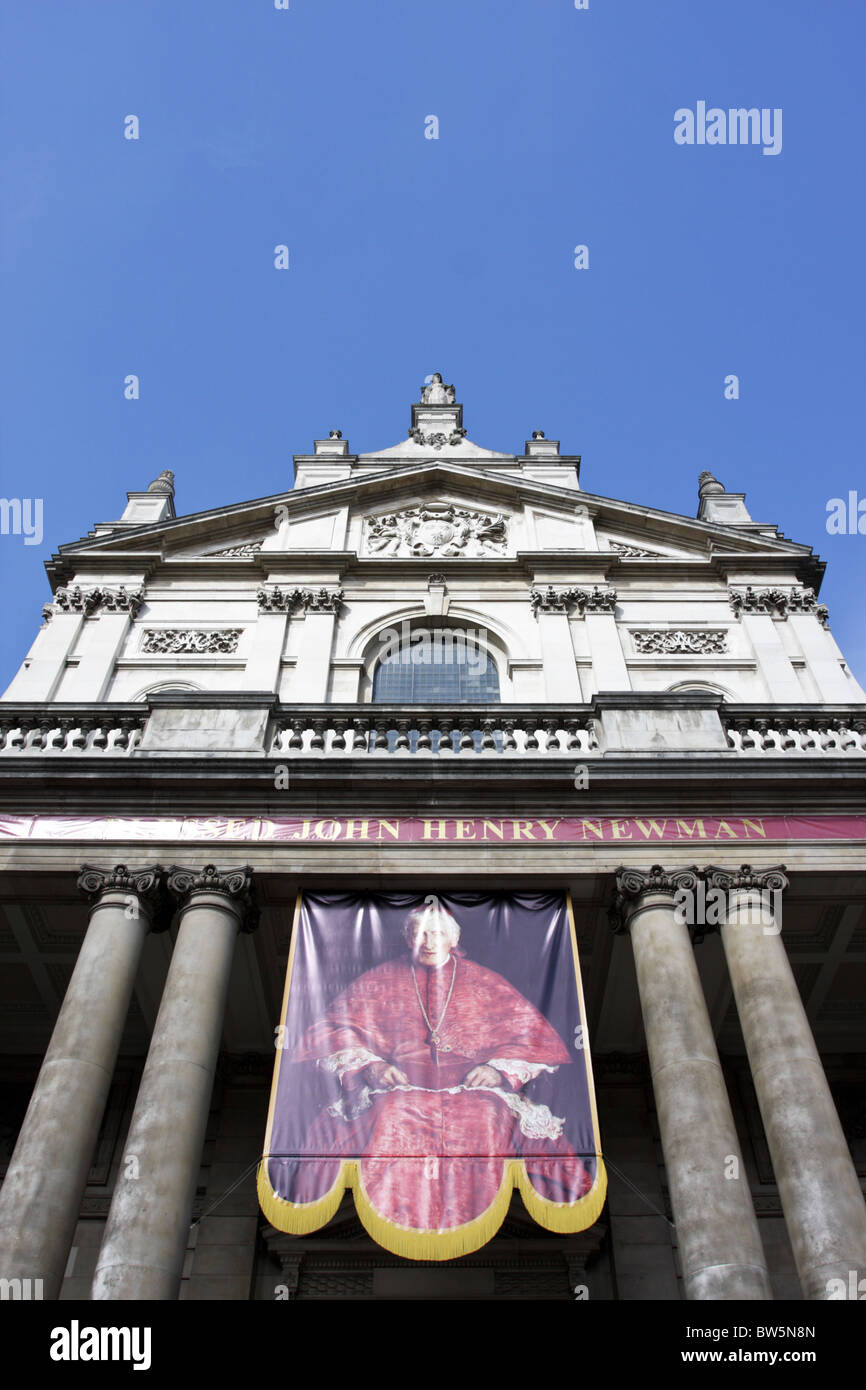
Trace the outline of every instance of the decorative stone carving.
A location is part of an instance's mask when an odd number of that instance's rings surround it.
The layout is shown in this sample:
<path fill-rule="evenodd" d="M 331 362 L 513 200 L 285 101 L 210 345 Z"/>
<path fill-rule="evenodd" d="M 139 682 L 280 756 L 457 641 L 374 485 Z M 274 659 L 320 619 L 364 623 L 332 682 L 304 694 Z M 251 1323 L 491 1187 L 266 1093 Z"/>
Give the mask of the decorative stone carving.
<path fill-rule="evenodd" d="M 826 605 L 819 605 L 813 589 L 794 586 L 787 588 L 778 587 L 759 589 L 748 586 L 743 590 L 730 588 L 729 597 L 734 613 L 739 616 L 744 612 L 776 616 L 784 620 L 792 613 L 814 613 L 823 626 L 829 626 L 829 614 Z"/>
<path fill-rule="evenodd" d="M 234 654 L 237 650 L 243 628 L 212 630 L 188 629 L 166 629 L 146 629 L 143 636 L 141 651 L 146 654 Z"/>
<path fill-rule="evenodd" d="M 260 552 L 263 544 L 262 539 L 243 543 L 238 545 L 214 552 L 208 552 L 205 558 L 252 558 Z"/>
<path fill-rule="evenodd" d="M 329 590 L 323 587 L 316 590 L 303 590 L 303 604 L 308 612 L 322 612 L 337 613 L 342 603 L 343 589 Z"/>
<path fill-rule="evenodd" d="M 429 575 L 427 580 L 428 588 L 436 586 L 440 586 L 444 587 L 446 584 L 446 579 L 445 574 L 436 572 Z"/>
<path fill-rule="evenodd" d="M 453 385 L 444 385 L 441 374 L 437 372 L 433 374 L 431 383 L 421 387 L 421 400 L 423 404 L 431 405 L 444 404 L 453 404 L 455 400 L 455 391 Z"/>
<path fill-rule="evenodd" d="M 701 876 L 705 878 L 708 886 L 725 890 L 744 889 L 767 890 L 773 892 L 787 888 L 789 882 L 784 871 L 787 866 L 781 865 L 766 869 L 756 869 L 746 863 L 737 870 L 732 870 L 709 866 L 703 869 Z"/>
<path fill-rule="evenodd" d="M 173 496 L 174 492 L 174 483 L 175 475 L 172 470 L 164 470 L 148 485 L 147 492 Z"/>
<path fill-rule="evenodd" d="M 121 893 L 144 904 L 153 931 L 165 931 L 170 925 L 173 913 L 173 907 L 167 894 L 162 868 L 158 866 L 135 870 L 130 870 L 122 864 L 107 872 L 94 866 L 84 865 L 77 881 L 78 888 L 94 904 L 104 893 L 112 891 Z M 128 904 L 130 915 L 135 915 L 135 907 L 132 901 Z"/>
<path fill-rule="evenodd" d="M 556 589 L 551 584 L 543 588 L 533 586 L 530 592 L 530 601 L 534 616 L 538 616 L 539 611 L 567 613 L 572 606 L 576 607 L 581 617 L 588 613 L 614 613 L 618 592 L 613 588 L 600 588 L 595 585 L 591 591 L 579 588 Z"/>
<path fill-rule="evenodd" d="M 636 650 L 639 654 L 721 654 L 727 652 L 727 633 L 723 630 L 632 630 L 630 634 Z"/>
<path fill-rule="evenodd" d="M 143 592 L 139 590 L 128 592 L 123 585 L 117 589 L 105 588 L 101 589 L 101 606 L 106 612 L 128 612 L 132 618 L 136 615 L 144 600 Z"/>
<path fill-rule="evenodd" d="M 452 446 L 458 445 L 466 434 L 466 430 L 462 428 L 455 429 L 448 433 L 441 432 L 426 433 L 419 427 L 413 427 L 409 432 L 409 437 L 422 447 L 429 447 L 438 451 L 447 445 Z"/>
<path fill-rule="evenodd" d="M 161 870 L 158 866 L 151 868 L 130 871 L 127 866 L 122 864 L 109 871 L 102 870 L 94 866 L 84 865 L 77 881 L 77 888 L 93 901 L 106 891 L 116 891 L 140 896 L 152 892 L 160 880 Z"/>
<path fill-rule="evenodd" d="M 221 872 L 212 863 L 199 870 L 189 869 L 173 866 L 167 871 L 167 885 L 170 892 L 182 907 L 188 898 L 197 893 L 209 892 L 221 894 L 233 899 L 241 919 L 241 931 L 250 932 L 258 925 L 260 913 L 253 896 L 252 888 L 253 870 L 249 865 Z"/>
<path fill-rule="evenodd" d="M 43 618 L 48 622 L 57 611 L 68 613 L 77 612 L 89 616 L 101 609 L 111 613 L 128 612 L 134 619 L 144 600 L 143 590 L 128 591 L 123 585 L 116 588 L 101 586 L 85 589 L 76 585 L 68 587 L 60 587 L 55 591 L 53 603 L 43 605 Z"/>
<path fill-rule="evenodd" d="M 290 589 L 283 589 L 276 585 L 268 587 L 261 587 L 257 594 L 259 613 L 290 613 L 300 608 L 313 612 L 338 612 L 343 596 L 343 589 L 329 590 L 323 587 L 317 590 L 297 587 Z"/>
<path fill-rule="evenodd" d="M 624 558 L 663 558 L 659 552 L 652 551 L 636 547 L 613 541 L 608 541 L 608 545 L 609 549 Z"/>
<path fill-rule="evenodd" d="M 507 536 L 507 520 L 504 514 L 472 511 L 447 503 L 433 503 L 365 519 L 367 553 L 375 556 L 466 557 L 500 556 L 506 554 Z"/>
<path fill-rule="evenodd" d="M 708 496 L 725 494 L 726 488 L 714 476 L 709 470 L 703 470 L 699 476 L 699 497 L 703 499 Z"/>
<path fill-rule="evenodd" d="M 630 910 L 642 895 L 653 892 L 661 892 L 672 896 L 679 890 L 696 891 L 699 871 L 696 865 L 683 870 L 666 871 L 661 865 L 655 865 L 648 871 L 622 867 L 616 871 L 616 893 L 608 912 L 608 919 L 613 930 L 618 933 L 626 929 Z"/>

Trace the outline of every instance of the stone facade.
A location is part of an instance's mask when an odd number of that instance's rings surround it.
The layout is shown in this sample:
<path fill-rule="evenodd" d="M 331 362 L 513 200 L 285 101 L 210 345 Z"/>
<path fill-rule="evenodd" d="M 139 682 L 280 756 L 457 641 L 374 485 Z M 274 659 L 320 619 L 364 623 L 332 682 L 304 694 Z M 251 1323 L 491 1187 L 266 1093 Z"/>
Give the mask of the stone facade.
<path fill-rule="evenodd" d="M 122 517 L 59 549 L 48 567 L 54 595 L 29 653 L 0 703 L 0 928 L 5 997 L 0 1277 L 39 1277 L 60 1298 L 573 1298 L 578 1288 L 594 1299 L 828 1298 L 841 1271 L 866 1264 L 861 1103 L 856 1083 L 866 1048 L 866 1017 L 856 983 L 866 964 L 862 878 L 866 697 L 840 653 L 819 596 L 824 567 L 809 548 L 750 518 L 744 497 L 703 473 L 693 518 L 584 491 L 579 460 L 537 431 L 514 456 L 471 442 L 455 391 L 436 374 L 421 391 L 405 441 L 356 456 L 338 430 L 296 459 L 295 487 L 264 500 L 177 517 L 172 473 L 131 494 Z M 425 888 L 444 882 L 466 888 L 548 886 L 571 891 L 584 976 L 610 1199 L 599 1223 L 579 1236 L 557 1237 L 532 1224 L 517 1199 L 499 1235 L 476 1255 L 435 1267 L 398 1260 L 372 1244 L 347 1201 L 325 1231 L 303 1240 L 278 1235 L 259 1214 L 254 1191 L 295 895 L 306 883 Z M 443 697 L 385 700 L 380 682 L 390 656 L 413 666 L 414 653 L 486 674 Z M 675 905 L 680 889 L 725 899 L 717 920 L 683 923 Z M 750 918 L 774 896 L 769 931 Z"/>

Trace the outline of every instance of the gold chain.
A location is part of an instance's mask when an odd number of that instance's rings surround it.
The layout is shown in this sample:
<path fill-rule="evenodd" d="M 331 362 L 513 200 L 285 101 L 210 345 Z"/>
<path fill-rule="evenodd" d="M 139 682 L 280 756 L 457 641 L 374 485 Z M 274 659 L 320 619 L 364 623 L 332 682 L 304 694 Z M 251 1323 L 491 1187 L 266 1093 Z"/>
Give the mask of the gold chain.
<path fill-rule="evenodd" d="M 448 1046 L 439 1047 L 439 1032 L 445 1017 L 452 995 L 456 979 L 457 965 L 457 957 L 452 955 L 453 968 L 451 981 L 446 1000 L 437 1024 L 433 1026 L 422 1001 L 418 986 L 414 963 L 412 963 L 411 968 L 417 1001 L 425 1023 L 429 1031 L 432 1044 L 437 1050 L 446 1051 L 453 1050 Z"/>

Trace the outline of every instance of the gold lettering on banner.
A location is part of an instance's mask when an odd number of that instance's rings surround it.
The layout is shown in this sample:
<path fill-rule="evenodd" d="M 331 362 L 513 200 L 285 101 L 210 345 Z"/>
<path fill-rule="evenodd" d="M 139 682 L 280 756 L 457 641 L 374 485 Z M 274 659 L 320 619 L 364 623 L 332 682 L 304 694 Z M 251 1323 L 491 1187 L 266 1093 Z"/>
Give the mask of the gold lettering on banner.
<path fill-rule="evenodd" d="M 625 831 L 622 828 L 624 822 L 619 818 L 613 818 L 610 823 L 614 839 L 632 839 L 632 834 L 631 830 Z"/>
<path fill-rule="evenodd" d="M 261 818 L 256 822 L 257 828 L 254 838 L 259 839 L 272 839 L 276 832 L 276 826 L 273 821 Z"/>
<path fill-rule="evenodd" d="M 682 820 L 676 820 L 678 835 L 681 839 L 684 835 L 691 839 L 696 833 L 699 838 L 706 838 L 706 832 L 703 819 L 696 819 L 692 824 L 690 829 L 688 821 Z"/>
<path fill-rule="evenodd" d="M 512 822 L 513 830 L 513 839 L 518 840 L 525 838 L 531 841 L 535 839 L 532 829 L 532 822 L 529 820 L 522 820 L 516 819 Z"/>
<path fill-rule="evenodd" d="M 307 818 L 301 821 L 302 830 L 293 832 L 291 838 L 295 840 L 310 838 L 310 830 L 311 822 Z"/>
<path fill-rule="evenodd" d="M 732 839 L 736 839 L 737 837 L 735 833 L 731 828 L 727 821 L 720 820 L 718 824 L 717 836 L 723 835 L 723 833 Z"/>
<path fill-rule="evenodd" d="M 659 839 L 663 839 L 668 820 L 660 821 L 651 818 L 647 822 L 639 818 L 635 818 L 635 822 L 643 834 L 646 839 L 652 838 L 653 833 Z"/>
<path fill-rule="evenodd" d="M 604 840 L 604 834 L 601 822 L 594 822 L 590 820 L 583 819 L 581 823 L 583 827 L 584 839 L 587 835 L 587 831 L 591 832 L 600 840 Z"/>
<path fill-rule="evenodd" d="M 747 832 L 749 828 L 753 829 L 755 833 L 762 838 L 766 838 L 766 830 L 762 822 L 743 818 L 743 825 Z"/>
<path fill-rule="evenodd" d="M 447 839 L 447 823 L 444 819 L 434 820 L 429 820 L 425 819 L 423 822 L 424 829 L 423 834 L 423 839 L 436 839 L 443 840 Z M 435 834 L 432 832 L 435 826 L 437 830 Z"/>
<path fill-rule="evenodd" d="M 491 820 L 482 820 L 482 838 L 486 840 L 488 836 L 488 832 L 502 842 L 504 838 L 504 828 L 501 821 L 497 823 Z"/>
<path fill-rule="evenodd" d="M 396 840 L 400 840 L 400 822 L 389 821 L 384 819 L 379 821 L 379 832 L 378 839 L 382 840 L 382 831 L 386 829 L 391 837 Z"/>
<path fill-rule="evenodd" d="M 538 823 L 543 829 L 548 840 L 554 840 L 554 833 L 562 818 L 558 818 L 552 823 L 539 818 Z"/>
<path fill-rule="evenodd" d="M 333 840 L 340 838 L 341 832 L 341 825 L 336 819 L 324 819 L 317 822 L 314 829 L 315 836 L 320 839 Z M 328 830 L 329 825 L 332 829 Z"/>
<path fill-rule="evenodd" d="M 456 837 L 461 840 L 467 839 L 472 840 L 475 838 L 475 823 L 471 820 L 463 820 L 459 819 L 455 821 Z M 468 831 L 463 828 L 468 826 Z"/>

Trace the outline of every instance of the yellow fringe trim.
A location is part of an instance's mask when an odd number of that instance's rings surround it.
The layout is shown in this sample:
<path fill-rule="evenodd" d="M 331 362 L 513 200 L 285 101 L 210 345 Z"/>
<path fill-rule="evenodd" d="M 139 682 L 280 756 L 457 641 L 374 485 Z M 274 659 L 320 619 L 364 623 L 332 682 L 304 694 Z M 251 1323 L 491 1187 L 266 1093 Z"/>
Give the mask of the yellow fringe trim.
<path fill-rule="evenodd" d="M 558 1233 L 575 1233 L 592 1225 L 600 1216 L 606 1196 L 607 1176 L 603 1162 L 599 1158 L 596 1179 L 588 1194 L 572 1203 L 554 1203 L 540 1196 L 531 1183 L 523 1160 L 513 1159 L 505 1164 L 500 1188 L 490 1206 L 478 1217 L 458 1227 L 446 1230 L 419 1230 L 402 1226 L 383 1217 L 373 1206 L 365 1190 L 358 1160 L 343 1160 L 335 1184 L 323 1197 L 311 1203 L 297 1204 L 279 1196 L 271 1187 L 265 1159 L 259 1166 L 257 1185 L 260 1205 L 266 1217 L 277 1229 L 296 1235 L 309 1234 L 326 1224 L 336 1212 L 346 1190 L 353 1190 L 356 1210 L 365 1229 L 378 1244 L 390 1252 L 407 1259 L 433 1261 L 450 1260 L 474 1252 L 489 1242 L 500 1228 L 510 1205 L 512 1191 L 517 1188 L 530 1215 L 543 1227 Z"/>

